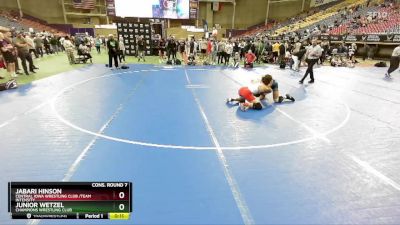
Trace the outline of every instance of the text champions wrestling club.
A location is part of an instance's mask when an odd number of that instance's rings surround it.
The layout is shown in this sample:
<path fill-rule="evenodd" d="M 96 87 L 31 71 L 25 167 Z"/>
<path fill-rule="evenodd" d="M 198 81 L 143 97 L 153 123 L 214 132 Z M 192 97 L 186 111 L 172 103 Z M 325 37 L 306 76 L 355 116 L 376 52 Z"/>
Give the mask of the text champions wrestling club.
<path fill-rule="evenodd" d="M 60 218 L 53 215 L 66 215 L 66 218 L 79 218 L 79 214 L 86 214 L 94 215 L 98 214 L 97 218 L 109 218 L 104 214 L 115 213 L 128 213 L 132 212 L 131 204 L 132 198 L 132 186 L 130 182 L 98 182 L 94 183 L 90 182 L 9 182 L 9 208 L 12 218 L 18 219 L 35 218 Z M 96 216 L 91 217 L 96 218 Z"/>

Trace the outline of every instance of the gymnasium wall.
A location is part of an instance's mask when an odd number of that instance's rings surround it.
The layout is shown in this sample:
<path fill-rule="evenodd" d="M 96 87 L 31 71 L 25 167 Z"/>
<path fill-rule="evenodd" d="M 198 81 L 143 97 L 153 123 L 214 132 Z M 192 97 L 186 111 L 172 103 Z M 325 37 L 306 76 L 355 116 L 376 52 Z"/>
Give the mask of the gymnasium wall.
<path fill-rule="evenodd" d="M 267 7 L 267 0 L 236 0 L 237 4 L 236 6 L 235 29 L 243 29 L 258 24 L 263 23 L 265 19 Z M 50 23 L 64 23 L 61 4 L 59 0 L 21 0 L 21 5 L 24 12 L 35 17 L 42 19 Z M 230 29 L 232 26 L 233 4 L 229 3 L 221 3 L 222 6 L 220 11 L 211 11 L 212 3 L 200 2 L 199 20 L 205 19 L 209 24 L 210 29 L 215 24 L 219 24 L 224 28 Z M 269 18 L 281 20 L 288 18 L 300 12 L 302 4 L 302 0 L 298 0 L 291 2 L 287 2 L 270 5 L 270 11 Z M 1 6 L 5 8 L 11 8 L 16 9 L 17 5 L 16 0 L 1 0 Z M 85 18 L 79 17 L 74 18 L 68 17 L 68 23 L 73 24 L 81 24 L 85 22 Z M 92 23 L 94 24 L 105 23 L 104 19 L 92 18 Z M 306 0 L 305 8 L 309 8 L 311 0 Z"/>
<path fill-rule="evenodd" d="M 97 35 L 102 36 L 106 36 L 106 38 L 109 34 L 113 34 L 116 38 L 117 36 L 117 29 L 109 29 L 101 28 L 98 28 L 94 29 L 96 37 Z"/>
<path fill-rule="evenodd" d="M 44 20 L 51 24 L 64 24 L 63 12 L 62 10 L 61 1 L 57 0 L 20 0 L 21 5 L 23 12 L 34 17 Z M 0 0 L 1 2 L 0 7 L 6 9 L 12 9 L 14 10 L 18 9 L 17 0 Z M 68 19 L 68 24 L 82 24 L 88 22 L 88 19 L 81 16 L 71 17 L 71 15 Z M 103 24 L 106 22 L 104 17 L 91 17 L 91 24 Z"/>
<path fill-rule="evenodd" d="M 18 8 L 17 1 L 15 0 L 1 0 L 1 9 L 14 9 Z"/>
<path fill-rule="evenodd" d="M 54 0 L 21 0 L 21 6 L 24 12 L 30 15 L 46 21 L 49 23 L 64 23 L 63 16 L 62 8 L 59 0 Z"/>
<path fill-rule="evenodd" d="M 301 13 L 302 4 L 302 0 L 298 0 L 296 1 L 279 3 L 275 4 L 271 4 L 270 9 L 269 18 L 274 19 L 281 20 L 285 19 L 290 18 L 300 13 Z M 309 6 L 309 1 L 306 1 L 305 4 L 305 11 L 307 8 L 307 2 Z"/>
<path fill-rule="evenodd" d="M 186 30 L 179 27 L 172 27 L 166 29 L 167 36 L 173 35 L 176 39 L 186 39 L 190 36 L 194 36 L 197 39 L 203 38 L 204 37 L 204 33 L 200 32 L 191 32 Z M 227 33 L 225 29 L 221 29 L 218 34 L 217 37 L 219 39 L 223 38 L 223 34 Z"/>
<path fill-rule="evenodd" d="M 236 0 L 235 29 L 244 29 L 251 26 L 265 22 L 267 7 L 267 0 Z M 220 11 L 211 11 L 212 3 L 202 2 L 201 1 L 199 15 L 200 20 L 206 20 L 211 28 L 213 24 L 219 24 L 225 28 L 232 28 L 233 3 L 220 3 L 222 6 Z M 269 19 L 273 19 L 282 20 L 293 16 L 301 12 L 302 4 L 302 0 L 295 0 L 295 1 L 271 4 L 270 3 Z M 305 0 L 305 9 L 308 9 L 311 0 Z"/>

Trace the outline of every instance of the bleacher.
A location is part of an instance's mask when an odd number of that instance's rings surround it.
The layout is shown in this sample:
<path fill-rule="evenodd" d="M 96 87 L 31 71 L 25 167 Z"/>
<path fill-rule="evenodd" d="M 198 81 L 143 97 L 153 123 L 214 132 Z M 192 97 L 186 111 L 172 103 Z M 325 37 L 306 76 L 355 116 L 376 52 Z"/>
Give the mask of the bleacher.
<path fill-rule="evenodd" d="M 314 17 L 319 18 L 324 15 L 327 11 L 326 10 L 335 6 L 340 8 L 344 5 L 349 4 L 348 2 L 354 3 L 355 0 L 351 0 L 343 1 L 340 0 L 319 6 L 314 8 L 308 12 L 304 13 L 301 13 L 296 16 L 289 19 L 278 22 L 274 21 L 265 25 L 263 24 L 257 25 L 253 27 L 249 27 L 247 31 L 238 35 L 238 37 L 253 36 L 267 32 L 278 34 L 291 30 L 296 30 L 302 27 L 300 26 L 296 26 L 296 24 L 301 24 L 304 20 L 308 21 Z"/>
<path fill-rule="evenodd" d="M 45 24 L 35 21 L 24 18 L 22 18 L 21 21 L 22 24 L 29 27 L 33 28 L 36 31 L 41 31 L 46 30 L 47 32 L 54 33 L 59 33 L 60 31 L 49 26 Z"/>
<path fill-rule="evenodd" d="M 395 32 L 400 30 L 396 29 L 392 29 L 397 27 L 400 23 L 400 14 L 398 10 L 390 7 L 385 7 L 387 8 L 382 8 L 378 10 L 379 14 L 377 15 L 384 15 L 383 17 L 377 20 L 370 23 L 365 27 L 361 27 L 357 29 L 351 31 L 351 33 L 356 34 L 362 34 L 366 33 L 371 34 L 379 34 L 386 33 L 390 31 Z"/>
<path fill-rule="evenodd" d="M 20 21 L 19 17 L 12 12 L 4 11 L 0 11 L 0 26 L 2 26 L 8 28 L 14 28 L 18 30 L 24 30 L 28 31 L 29 27 L 25 26 L 25 25 L 20 23 Z"/>
<path fill-rule="evenodd" d="M 328 26 L 336 20 L 340 18 L 341 14 L 340 13 L 342 9 L 347 8 L 351 8 L 361 4 L 365 4 L 365 0 L 346 0 L 325 10 L 320 11 L 312 15 L 307 17 L 302 20 L 299 20 L 286 26 L 276 30 L 275 33 L 278 34 L 297 31 L 298 32 L 302 32 L 305 30 L 311 30 L 316 27 L 324 25 Z"/>
<path fill-rule="evenodd" d="M 300 15 L 282 22 L 277 25 L 269 24 L 264 27 L 260 27 L 250 30 L 239 36 L 253 36 L 269 34 L 275 35 L 289 34 L 295 32 L 299 34 L 307 33 L 311 35 L 315 34 L 329 34 L 333 35 L 350 34 L 396 34 L 400 33 L 400 7 L 381 0 L 370 1 L 368 4 L 366 0 L 346 0 L 336 4 L 325 10 L 315 10 L 314 13 L 310 13 L 306 16 Z"/>
<path fill-rule="evenodd" d="M 332 27 L 329 31 L 328 33 L 333 34 L 342 34 L 347 32 L 348 31 L 347 26 L 348 28 L 351 24 L 352 19 L 361 16 L 363 17 L 368 14 L 368 12 L 377 10 L 379 8 L 375 6 L 371 6 L 373 7 L 361 7 L 356 11 L 348 15 L 345 15 L 345 18 L 342 17 L 342 15 L 339 15 L 334 18 L 336 22 L 337 21 L 340 21 L 340 25 L 336 27 Z M 321 21 L 321 23 L 328 24 L 334 24 L 334 21 Z"/>
<path fill-rule="evenodd" d="M 61 35 L 65 35 L 65 32 L 62 31 L 52 27 L 48 25 L 43 21 L 37 20 L 30 17 L 26 17 L 20 18 L 17 12 L 13 11 L 0 11 L 0 26 L 1 26 L 9 28 L 14 28 L 15 30 L 24 31 L 29 31 L 29 28 L 31 28 L 36 32 L 40 32 L 44 30 L 51 33 L 58 33 Z"/>
<path fill-rule="evenodd" d="M 260 25 L 255 27 L 251 29 L 250 29 L 239 36 L 250 36 L 257 35 L 257 34 L 265 32 L 273 27 L 274 24 L 273 23 L 269 23 L 266 25 Z"/>

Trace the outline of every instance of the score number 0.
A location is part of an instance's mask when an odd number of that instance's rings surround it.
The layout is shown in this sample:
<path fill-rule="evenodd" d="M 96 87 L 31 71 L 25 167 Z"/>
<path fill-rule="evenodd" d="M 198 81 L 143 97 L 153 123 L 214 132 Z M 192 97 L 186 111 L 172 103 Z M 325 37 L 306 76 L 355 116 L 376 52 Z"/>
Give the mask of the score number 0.
<path fill-rule="evenodd" d="M 124 199 L 125 195 L 125 193 L 123 192 L 119 192 L 118 196 L 120 199 Z M 125 205 L 122 203 L 120 204 L 119 205 L 119 210 L 122 211 L 125 209 Z"/>

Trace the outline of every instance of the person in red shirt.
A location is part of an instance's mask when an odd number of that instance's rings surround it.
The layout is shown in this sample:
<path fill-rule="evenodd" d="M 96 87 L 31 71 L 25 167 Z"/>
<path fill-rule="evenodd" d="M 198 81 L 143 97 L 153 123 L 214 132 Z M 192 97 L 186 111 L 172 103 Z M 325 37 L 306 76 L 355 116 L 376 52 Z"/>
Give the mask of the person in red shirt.
<path fill-rule="evenodd" d="M 245 65 L 244 63 L 245 68 L 253 68 L 253 65 L 255 61 L 257 58 L 254 53 L 253 54 L 251 50 L 248 50 L 248 53 L 245 54 Z"/>
<path fill-rule="evenodd" d="M 207 45 L 207 49 L 206 53 L 207 55 L 207 59 L 210 63 L 211 59 L 212 47 L 212 41 L 209 39 L 208 38 Z"/>

